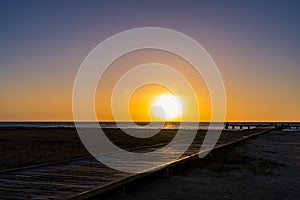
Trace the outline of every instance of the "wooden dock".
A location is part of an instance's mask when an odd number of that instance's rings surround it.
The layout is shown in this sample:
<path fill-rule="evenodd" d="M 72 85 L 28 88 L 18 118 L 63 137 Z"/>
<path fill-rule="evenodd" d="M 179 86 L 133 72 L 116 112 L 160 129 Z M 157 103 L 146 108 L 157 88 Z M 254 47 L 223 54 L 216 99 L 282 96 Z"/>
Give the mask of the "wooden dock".
<path fill-rule="evenodd" d="M 181 165 L 190 161 L 198 159 L 199 154 L 205 153 L 207 152 L 199 152 L 201 144 L 196 142 L 184 154 L 181 158 L 170 163 L 165 163 L 163 167 L 158 166 L 157 170 L 139 174 L 130 174 L 112 169 L 102 164 L 94 158 L 91 157 L 72 160 L 46 165 L 17 169 L 0 173 L 0 199 L 84 199 L 121 187 L 126 187 L 126 185 L 135 180 L 144 178 L 154 173 L 168 174 L 175 166 Z M 222 134 L 217 144 L 211 152 L 211 154 L 223 148 L 231 146 L 247 139 L 272 130 L 270 127 L 266 128 L 254 129 L 245 133 L 242 131 L 229 131 L 225 134 Z M 155 148 L 150 146 L 142 148 Z M 226 139 L 231 137 L 231 140 Z"/>
<path fill-rule="evenodd" d="M 250 122 L 252 123 L 243 122 L 245 123 L 237 122 L 230 122 L 232 123 L 227 122 L 224 128 L 227 130 L 232 129 L 230 130 L 239 129 L 245 129 L 258 128 L 270 126 L 275 126 L 275 128 L 289 129 L 293 129 L 300 130 L 300 123 L 297 122 L 293 123 L 276 122 L 272 123 L 256 123 Z"/>

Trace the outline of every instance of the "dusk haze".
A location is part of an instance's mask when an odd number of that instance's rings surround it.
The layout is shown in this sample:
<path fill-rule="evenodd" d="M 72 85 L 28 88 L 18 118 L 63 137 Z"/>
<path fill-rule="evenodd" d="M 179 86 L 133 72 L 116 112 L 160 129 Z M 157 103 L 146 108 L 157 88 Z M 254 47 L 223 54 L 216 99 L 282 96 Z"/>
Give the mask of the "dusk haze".
<path fill-rule="evenodd" d="M 35 1 L 19 2 L 1 1 L 1 30 L 0 89 L 1 93 L 0 106 L 0 121 L 72 121 L 72 90 L 76 73 L 87 54 L 99 43 L 110 36 L 128 29 L 142 27 L 161 27 L 173 29 L 185 33 L 199 42 L 208 52 L 218 67 L 223 79 L 227 97 L 226 121 L 299 121 L 300 111 L 299 104 L 300 98 L 299 87 L 300 83 L 299 38 L 300 26 L 298 9 L 299 5 L 298 1 L 277 1 L 273 2 L 265 1 L 229 1 L 221 4 L 216 1 L 178 1 L 148 2 L 132 1 L 125 3 L 114 1 L 88 1 L 83 3 L 79 1 L 59 1 L 43 2 Z M 111 114 L 107 111 L 100 120 L 113 121 Z M 165 63 L 172 64 L 172 58 L 165 57 Z M 112 69 L 114 74 L 118 72 L 119 66 Z M 209 100 L 204 92 L 205 103 Z M 200 106 L 210 106 L 207 102 Z M 143 122 L 148 117 L 140 117 Z M 198 97 L 204 94 L 198 91 Z M 206 116 L 203 121 L 208 121 Z"/>

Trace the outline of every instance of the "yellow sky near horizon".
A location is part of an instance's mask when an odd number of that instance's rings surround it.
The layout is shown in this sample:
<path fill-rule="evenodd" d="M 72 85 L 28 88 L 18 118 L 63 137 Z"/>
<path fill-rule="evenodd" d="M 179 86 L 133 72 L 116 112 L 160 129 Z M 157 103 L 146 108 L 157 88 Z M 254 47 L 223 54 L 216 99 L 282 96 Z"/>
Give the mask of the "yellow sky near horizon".
<path fill-rule="evenodd" d="M 99 121 L 114 121 L 111 109 L 111 96 L 114 85 L 124 73 L 134 66 L 149 62 L 155 62 L 171 66 L 182 74 L 189 81 L 196 93 L 198 104 L 200 108 L 200 121 L 210 121 L 211 109 L 209 92 L 201 76 L 198 75 L 189 63 L 179 57 L 167 52 L 147 49 L 147 50 L 132 52 L 116 60 L 107 70 L 99 83 L 95 99 L 96 103 L 95 107 Z M 279 105 L 278 102 L 288 103 L 285 97 L 279 95 L 281 88 L 274 88 L 268 89 L 267 84 L 273 84 L 266 79 L 265 85 L 252 86 L 256 84 L 254 76 L 253 84 L 237 85 L 238 80 L 248 79 L 247 75 L 237 75 L 234 80 L 228 78 L 230 72 L 220 68 L 221 73 L 223 77 L 227 96 L 227 110 L 226 121 L 299 121 L 299 117 L 300 113 L 295 102 L 291 101 L 289 106 Z M 10 93 L 10 96 L 3 96 L 1 100 L 0 109 L 0 121 L 72 121 L 72 89 L 75 73 L 69 78 L 69 84 L 50 90 L 37 89 L 39 90 L 21 90 L 21 93 Z M 140 88 L 134 92 L 130 99 L 125 99 L 121 98 L 116 101 L 118 106 L 126 106 L 129 101 L 129 111 L 130 115 L 134 121 L 148 121 L 153 101 L 157 96 L 170 92 L 169 90 L 159 85 L 151 84 Z M 194 108 L 190 100 L 190 96 L 185 94 L 180 96 L 184 102 L 186 119 L 193 119 L 188 115 L 192 113 Z M 120 121 L 130 121 L 124 114 Z M 263 76 L 263 74 L 257 74 L 257 76 Z M 295 109 L 291 109 L 294 103 Z"/>
<path fill-rule="evenodd" d="M 72 121 L 72 92 L 76 74 L 81 64 L 92 49 L 101 42 L 115 34 L 134 28 L 150 27 L 163 27 L 184 33 L 202 45 L 212 58 L 218 67 L 223 79 L 227 97 L 226 121 L 293 121 L 300 122 L 300 44 L 299 1 L 279 1 L 275 3 L 256 1 L 232 1 L 223 3 L 216 1 L 143 1 L 117 2 L 89 1 L 89 3 L 75 3 L 71 5 L 66 0 L 54 3 L 38 1 L 19 3 L 8 1 L 1 5 L 0 64 L 0 121 Z M 156 62 L 168 65 L 176 69 L 189 80 L 195 90 L 200 110 L 200 120 L 209 121 L 211 108 L 209 95 L 204 82 L 184 61 L 166 53 L 149 51 L 143 54 L 136 52 L 118 60 L 101 80 L 107 86 L 99 86 L 96 95 L 96 104 L 98 120 L 113 121 L 110 105 L 112 86 L 117 80 L 130 66 L 148 62 Z M 119 117 L 126 119 L 124 108 L 129 101 L 130 116 L 135 120 L 149 120 L 149 114 L 154 101 L 164 93 L 170 93 L 156 84 L 138 88 L 129 100 L 124 93 L 118 91 L 117 109 L 122 110 Z M 184 103 L 185 117 L 190 118 L 195 106 L 191 102 L 193 98 L 186 91 L 179 88 L 180 98 Z M 176 75 L 172 75 L 171 83 L 177 82 Z M 136 78 L 147 78 L 147 74 Z M 159 71 L 160 76 L 167 72 Z M 179 86 L 184 85 L 177 80 Z M 191 55 L 198 53 L 193 51 Z"/>

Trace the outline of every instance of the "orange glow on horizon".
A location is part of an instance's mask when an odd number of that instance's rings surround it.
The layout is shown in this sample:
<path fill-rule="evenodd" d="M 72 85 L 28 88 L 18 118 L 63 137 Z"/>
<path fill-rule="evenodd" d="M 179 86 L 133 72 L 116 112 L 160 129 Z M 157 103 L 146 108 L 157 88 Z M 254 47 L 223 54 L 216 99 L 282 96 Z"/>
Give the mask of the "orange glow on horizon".
<path fill-rule="evenodd" d="M 68 74 L 67 78 L 69 83 L 58 87 L 51 81 L 53 85 L 49 85 L 49 90 L 44 90 L 44 84 L 14 85 L 1 88 L 3 93 L 0 100 L 0 121 L 73 121 L 72 110 L 72 94 L 73 80 Z M 237 84 L 240 81 L 248 77 L 235 76 L 235 80 L 231 78 L 231 71 L 220 68 L 224 80 L 227 97 L 227 112 L 226 121 L 271 121 L 276 122 L 289 121 L 300 122 L 299 106 L 297 101 L 291 101 L 283 95 L 281 95 L 278 88 L 266 89 L 266 85 L 258 85 L 254 80 L 252 84 Z M 99 121 L 114 121 L 110 107 L 110 98 L 113 85 L 123 73 L 131 67 L 146 62 L 153 62 L 153 57 L 157 62 L 171 66 L 181 72 L 184 76 L 188 78 L 196 93 L 198 99 L 200 110 L 200 120 L 204 122 L 209 122 L 211 109 L 209 93 L 202 78 L 196 75 L 189 64 L 180 58 L 166 52 L 150 50 L 144 50 L 147 52 L 133 52 L 119 59 L 111 65 L 105 76 L 100 80 L 98 89 L 95 96 L 96 102 L 95 106 Z M 149 86 L 137 91 L 131 98 L 129 108 L 131 117 L 135 121 L 150 121 L 149 110 L 155 97 L 171 91 L 155 86 Z M 193 112 L 193 107 L 190 102 L 189 96 L 182 95 L 182 99 L 185 101 L 186 111 L 187 114 Z M 21 92 L 11 92 L 13 87 L 18 87 Z M 296 91 L 290 91 L 290 94 L 300 95 Z M 216 60 L 217 64 L 221 65 L 221 61 Z M 120 98 L 120 105 L 125 102 Z M 125 117 L 122 121 L 129 121 Z M 224 65 L 229 64 L 223 61 Z M 86 121 L 91 121 L 87 118 Z M 42 83 L 42 80 L 38 80 Z"/>

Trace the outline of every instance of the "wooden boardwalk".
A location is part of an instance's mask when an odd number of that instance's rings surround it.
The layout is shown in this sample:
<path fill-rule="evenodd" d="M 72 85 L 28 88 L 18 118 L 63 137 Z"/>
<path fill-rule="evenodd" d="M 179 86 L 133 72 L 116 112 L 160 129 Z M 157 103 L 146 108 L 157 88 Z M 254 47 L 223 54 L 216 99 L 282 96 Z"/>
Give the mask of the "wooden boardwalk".
<path fill-rule="evenodd" d="M 8 172 L 0 175 L 0 199 L 62 199 L 75 194 L 84 192 L 109 183 L 129 175 L 109 168 L 92 158 L 87 158 L 58 164 L 27 169 Z"/>
<path fill-rule="evenodd" d="M 146 176 L 149 173 L 137 174 L 130 174 L 112 169 L 102 164 L 94 158 L 83 158 L 81 159 L 73 160 L 47 165 L 26 168 L 10 171 L 0 173 L 0 199 L 70 199 L 75 198 L 82 199 L 114 188 L 126 184 L 132 180 Z M 222 135 L 214 149 L 217 149 L 243 140 L 271 130 L 267 128 L 262 129 L 257 129 L 244 133 L 243 131 L 229 132 Z M 165 168 L 161 168 L 158 170 L 162 170 L 191 158 L 198 158 L 199 151 L 201 144 L 196 142 L 185 153 L 180 159 L 166 165 Z M 155 147 L 147 147 L 147 149 Z"/>

